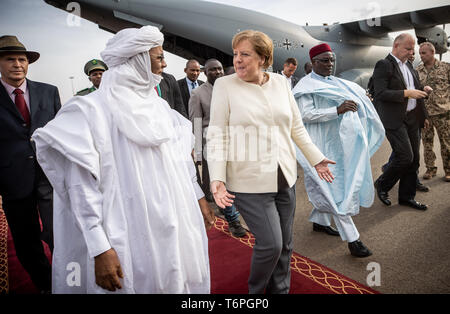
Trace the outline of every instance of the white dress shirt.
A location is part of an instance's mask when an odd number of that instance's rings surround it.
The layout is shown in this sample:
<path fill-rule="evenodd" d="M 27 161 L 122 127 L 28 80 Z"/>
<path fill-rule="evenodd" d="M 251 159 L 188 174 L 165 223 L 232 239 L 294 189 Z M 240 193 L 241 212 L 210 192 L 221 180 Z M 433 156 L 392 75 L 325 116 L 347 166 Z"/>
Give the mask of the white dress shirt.
<path fill-rule="evenodd" d="M 186 80 L 188 87 L 189 92 L 190 96 L 192 94 L 192 90 L 198 87 L 199 86 L 197 81 L 194 82 L 189 79 L 186 76 Z"/>
<path fill-rule="evenodd" d="M 406 63 L 409 61 L 407 61 L 403 62 L 391 53 L 391 56 L 393 56 L 397 62 L 404 79 L 404 81 L 406 85 L 408 90 L 412 90 L 416 89 L 415 85 L 414 84 L 414 80 L 413 76 Z M 416 108 L 416 99 L 410 98 L 408 99 L 407 112 L 408 112 Z"/>
<path fill-rule="evenodd" d="M 288 77 L 284 74 L 284 71 L 281 71 L 281 74 L 286 78 L 290 85 L 291 87 L 292 85 L 292 76 Z"/>

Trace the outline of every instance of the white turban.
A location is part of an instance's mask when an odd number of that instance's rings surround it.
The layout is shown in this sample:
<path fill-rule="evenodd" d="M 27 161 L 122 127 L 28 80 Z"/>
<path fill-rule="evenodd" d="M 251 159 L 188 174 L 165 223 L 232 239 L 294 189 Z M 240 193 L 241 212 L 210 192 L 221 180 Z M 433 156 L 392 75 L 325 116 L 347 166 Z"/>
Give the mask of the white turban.
<path fill-rule="evenodd" d="M 175 135 L 168 112 L 163 106 L 169 107 L 167 102 L 156 94 L 154 88 L 161 81 L 162 77 L 151 72 L 151 65 L 149 49 L 163 45 L 163 34 L 154 26 L 145 26 L 139 29 L 125 29 L 120 31 L 108 41 L 106 48 L 101 54 L 109 69 L 105 71 L 98 91 L 101 95 L 102 99 L 111 110 L 112 118 L 119 129 L 128 138 L 140 145 L 147 146 L 156 146 L 168 140 Z"/>
<path fill-rule="evenodd" d="M 159 46 L 162 46 L 164 39 L 163 35 L 159 30 L 159 29 L 153 26 L 144 26 L 139 29 L 129 28 L 131 29 L 124 29 L 120 31 L 112 38 L 108 42 L 105 50 L 100 55 L 109 68 L 125 63 L 130 58 L 142 52 L 147 52 L 152 48 Z"/>

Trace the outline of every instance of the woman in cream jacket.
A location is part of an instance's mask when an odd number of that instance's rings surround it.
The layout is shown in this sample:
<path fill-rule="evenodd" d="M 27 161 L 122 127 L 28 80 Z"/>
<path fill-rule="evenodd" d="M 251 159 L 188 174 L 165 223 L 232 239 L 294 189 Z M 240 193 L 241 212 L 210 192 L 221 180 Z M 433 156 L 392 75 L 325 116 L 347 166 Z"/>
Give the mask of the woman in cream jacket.
<path fill-rule="evenodd" d="M 290 260 L 292 252 L 292 228 L 296 202 L 295 197 L 295 184 L 297 177 L 297 164 L 294 143 L 298 146 L 321 178 L 331 183 L 333 176 L 328 167 L 328 163 L 335 163 L 326 158 L 312 142 L 302 122 L 301 116 L 287 80 L 281 75 L 264 72 L 273 62 L 273 42 L 266 34 L 256 31 L 248 30 L 238 33 L 233 39 L 232 44 L 234 56 L 233 62 L 236 73 L 216 80 L 212 97 L 210 122 L 208 132 L 207 154 L 211 183 L 211 191 L 218 206 L 224 208 L 234 202 L 255 237 L 256 241 L 253 251 L 250 276 L 248 281 L 249 293 L 288 293 L 290 285 Z"/>

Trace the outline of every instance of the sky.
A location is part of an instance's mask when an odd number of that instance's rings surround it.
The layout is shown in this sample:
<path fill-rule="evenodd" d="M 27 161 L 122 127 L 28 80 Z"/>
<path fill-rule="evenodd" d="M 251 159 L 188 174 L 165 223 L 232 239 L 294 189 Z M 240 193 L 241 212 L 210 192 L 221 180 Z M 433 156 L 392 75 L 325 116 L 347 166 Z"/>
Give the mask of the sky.
<path fill-rule="evenodd" d="M 100 58 L 100 53 L 113 34 L 99 29 L 97 25 L 86 20 L 80 19 L 78 26 L 72 15 L 48 5 L 42 0 L 0 0 L 0 35 L 16 35 L 28 50 L 36 51 L 41 54 L 40 59 L 29 66 L 28 78 L 34 80 L 56 85 L 59 89 L 62 102 L 65 103 L 75 92 L 91 85 L 83 71 L 85 63 L 94 58 Z M 448 5 L 448 0 L 400 0 L 396 1 L 388 0 L 373 1 L 363 0 L 345 0 L 335 1 L 323 0 L 312 5 L 310 1 L 286 0 L 211 0 L 210 2 L 222 3 L 266 13 L 300 25 L 319 25 L 323 23 L 346 22 L 368 18 L 375 12 L 386 15 L 438 6 Z M 165 71 L 172 74 L 178 79 L 183 78 L 186 60 L 166 52 L 166 61 L 168 65 Z M 443 60 L 450 61 L 450 52 L 445 55 Z M 446 31 L 450 34 L 450 24 Z M 202 73 L 201 79 L 207 80 Z"/>

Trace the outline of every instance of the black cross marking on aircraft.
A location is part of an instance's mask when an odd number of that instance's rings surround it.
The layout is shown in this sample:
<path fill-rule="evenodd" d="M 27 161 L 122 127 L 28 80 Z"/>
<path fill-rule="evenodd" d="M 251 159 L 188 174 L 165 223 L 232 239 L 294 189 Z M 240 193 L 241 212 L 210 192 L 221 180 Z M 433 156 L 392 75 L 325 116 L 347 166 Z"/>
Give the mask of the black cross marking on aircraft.
<path fill-rule="evenodd" d="M 286 49 L 289 50 L 289 46 L 292 46 L 292 42 L 291 44 L 288 39 L 285 39 L 285 43 L 284 41 L 283 46 L 286 46 Z"/>

